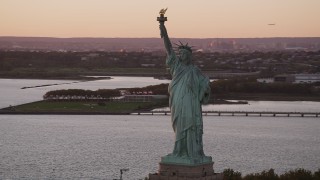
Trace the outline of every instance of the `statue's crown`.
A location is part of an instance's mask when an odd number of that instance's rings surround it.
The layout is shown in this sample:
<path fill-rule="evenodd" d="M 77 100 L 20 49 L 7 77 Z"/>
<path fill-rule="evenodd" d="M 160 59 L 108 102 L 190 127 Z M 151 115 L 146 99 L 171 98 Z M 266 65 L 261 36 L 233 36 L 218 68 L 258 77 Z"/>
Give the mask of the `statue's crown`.
<path fill-rule="evenodd" d="M 175 44 L 178 46 L 178 49 L 185 49 L 192 53 L 192 47 L 187 45 L 189 44 L 188 43 L 184 45 L 185 44 L 182 44 L 179 40 L 180 46 L 179 44 Z"/>

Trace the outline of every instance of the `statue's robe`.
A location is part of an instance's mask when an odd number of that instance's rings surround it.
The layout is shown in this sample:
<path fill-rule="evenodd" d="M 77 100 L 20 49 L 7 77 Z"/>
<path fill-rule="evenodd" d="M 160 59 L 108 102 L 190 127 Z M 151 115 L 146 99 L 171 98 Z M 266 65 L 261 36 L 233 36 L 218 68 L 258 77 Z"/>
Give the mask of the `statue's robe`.
<path fill-rule="evenodd" d="M 172 76 L 172 80 L 168 90 L 170 95 L 169 104 L 171 111 L 172 126 L 175 133 L 175 146 L 172 155 L 177 157 L 198 158 L 204 156 L 202 138 L 203 130 L 202 111 L 201 104 L 209 100 L 210 90 L 209 79 L 201 73 L 199 69 L 192 64 L 187 65 L 181 62 L 177 56 L 173 53 L 167 57 L 166 63 L 170 70 Z"/>

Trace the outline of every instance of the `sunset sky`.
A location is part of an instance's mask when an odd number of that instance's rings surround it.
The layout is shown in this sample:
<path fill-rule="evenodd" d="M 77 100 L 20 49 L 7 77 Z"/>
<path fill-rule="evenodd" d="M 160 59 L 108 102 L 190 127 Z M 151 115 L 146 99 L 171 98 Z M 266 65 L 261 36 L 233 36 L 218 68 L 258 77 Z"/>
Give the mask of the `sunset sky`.
<path fill-rule="evenodd" d="M 166 24 L 170 37 L 203 38 L 244 37 L 320 37 L 320 0 L 197 0 L 199 1 L 191 0 L 0 0 L 0 36 L 23 36 L 46 37 L 159 37 L 158 23 L 156 18 L 160 9 L 168 7 L 167 13 L 168 21 Z"/>

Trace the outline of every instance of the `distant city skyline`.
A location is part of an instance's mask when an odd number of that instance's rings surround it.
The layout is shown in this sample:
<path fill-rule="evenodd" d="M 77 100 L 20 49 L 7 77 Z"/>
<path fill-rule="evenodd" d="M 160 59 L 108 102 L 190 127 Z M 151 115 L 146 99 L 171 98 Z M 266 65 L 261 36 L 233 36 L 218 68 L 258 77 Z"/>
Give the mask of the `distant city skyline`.
<path fill-rule="evenodd" d="M 117 37 L 159 37 L 159 30 L 156 18 L 160 9 L 168 7 L 167 15 L 169 20 L 166 23 L 170 37 L 183 38 L 244 38 L 267 37 L 320 37 L 320 13 L 319 9 L 320 5 L 320 0 L 309 0 L 305 1 L 299 0 L 207 0 L 196 1 L 176 0 L 140 0 L 136 1 L 128 0 L 111 1 L 105 0 L 70 0 L 66 1 L 60 0 L 30 0 L 26 1 L 18 0 L 0 0 L 0 19 L 1 25 L 0 32 L 0 36 L 20 36 L 43 37 L 106 37 L 110 38 Z"/>

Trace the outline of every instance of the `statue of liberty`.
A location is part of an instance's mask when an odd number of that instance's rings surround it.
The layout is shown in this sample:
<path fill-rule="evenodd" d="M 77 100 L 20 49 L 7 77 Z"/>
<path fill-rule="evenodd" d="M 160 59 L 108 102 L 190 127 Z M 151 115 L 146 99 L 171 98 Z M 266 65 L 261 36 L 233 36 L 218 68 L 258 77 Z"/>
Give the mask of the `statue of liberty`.
<path fill-rule="evenodd" d="M 175 142 L 173 152 L 166 156 L 162 157 L 161 163 L 192 165 L 211 163 L 213 159 L 209 156 L 205 156 L 203 149 L 202 134 L 203 136 L 203 125 L 201 104 L 207 102 L 210 96 L 210 83 L 208 77 L 204 76 L 198 68 L 192 64 L 192 48 L 186 44 L 185 45 L 180 42 L 177 48 L 178 52 L 175 52 L 170 41 L 164 22 L 167 20 L 164 14 L 166 10 L 162 9 L 159 17 L 161 37 L 163 38 L 167 54 L 166 64 L 169 68 L 172 76 L 172 80 L 169 85 L 168 92 L 169 90 L 169 106 L 171 110 L 171 120 L 173 129 L 175 133 Z"/>

